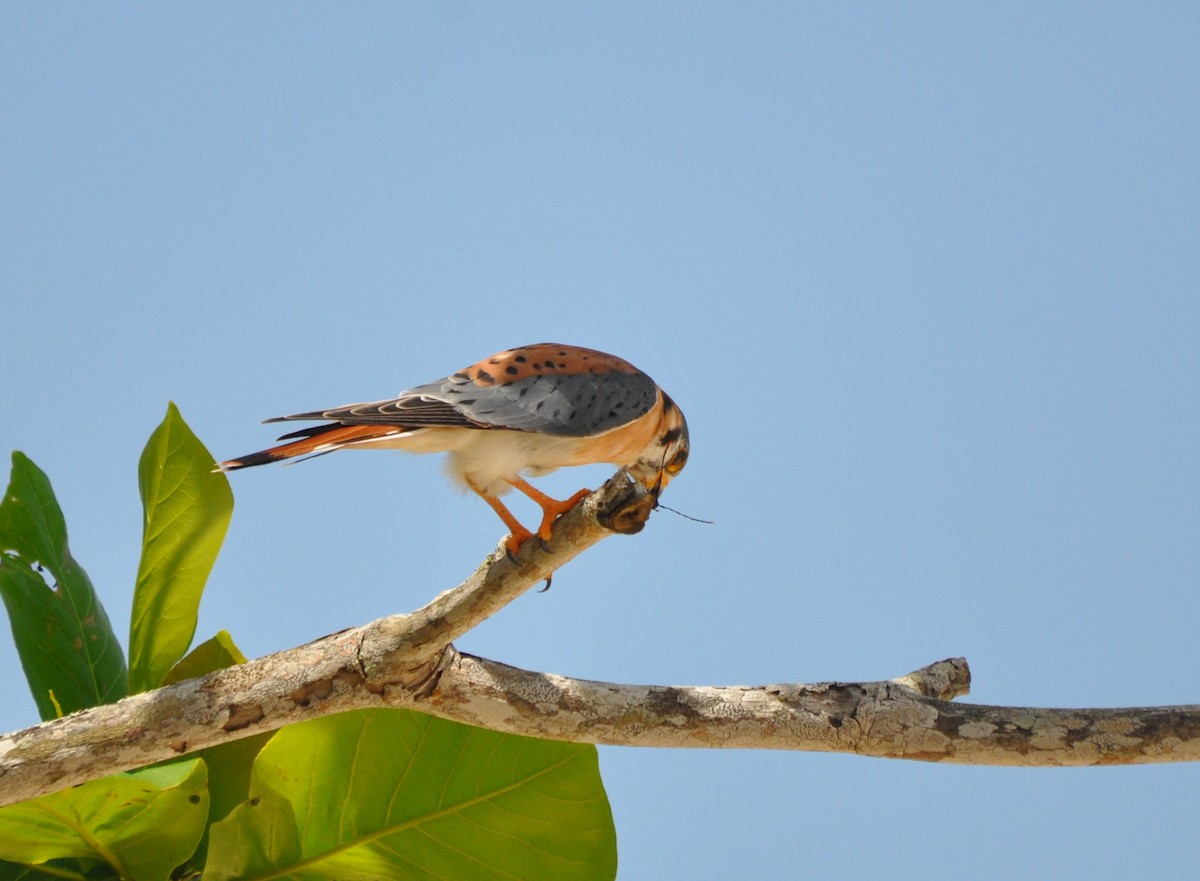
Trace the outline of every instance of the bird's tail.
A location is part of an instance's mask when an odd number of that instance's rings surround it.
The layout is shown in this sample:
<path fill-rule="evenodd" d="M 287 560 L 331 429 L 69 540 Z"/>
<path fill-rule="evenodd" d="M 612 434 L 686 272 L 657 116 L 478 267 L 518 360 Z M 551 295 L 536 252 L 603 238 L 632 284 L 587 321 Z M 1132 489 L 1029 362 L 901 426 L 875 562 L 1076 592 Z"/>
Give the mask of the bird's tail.
<path fill-rule="evenodd" d="M 218 470 L 225 472 L 301 457 L 310 457 L 333 452 L 344 447 L 366 444 L 410 433 L 410 429 L 394 425 L 348 425 L 340 423 L 331 423 L 298 430 L 281 436 L 279 440 L 290 440 L 290 442 L 219 463 Z"/>

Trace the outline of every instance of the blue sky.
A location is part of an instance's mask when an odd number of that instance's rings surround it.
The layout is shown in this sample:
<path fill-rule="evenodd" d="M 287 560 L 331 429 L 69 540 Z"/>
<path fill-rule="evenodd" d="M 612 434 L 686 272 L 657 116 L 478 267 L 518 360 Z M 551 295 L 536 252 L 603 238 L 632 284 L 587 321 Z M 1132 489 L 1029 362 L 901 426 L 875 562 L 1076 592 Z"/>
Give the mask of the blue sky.
<path fill-rule="evenodd" d="M 952 654 L 971 661 L 977 703 L 1106 707 L 1196 702 L 1200 598 L 1200 13 L 1190 4 L 487 4 L 5 4 L 0 16 L 0 438 L 48 471 L 68 516 L 72 546 L 121 630 L 126 627 L 141 530 L 135 463 L 170 399 L 218 457 L 258 450 L 276 435 L 260 418 L 390 395 L 517 344 L 553 340 L 617 352 L 655 376 L 689 415 L 694 455 L 663 501 L 714 526 L 659 513 L 640 536 L 611 538 L 459 642 L 459 648 L 536 670 L 623 682 L 721 684 L 889 678 Z M 839 877 L 1156 877 L 1200 866 L 1194 765 L 1057 771 L 963 768 L 800 753 L 603 749 L 600 757 L 619 832 L 621 879 Z M 238 508 L 202 608 L 199 639 L 225 627 L 255 657 L 419 604 L 465 577 L 504 533 L 488 506 L 449 489 L 435 459 L 361 452 L 231 475 Z M 22 680 L 0 677 L 0 730 L 36 720 Z M 601 467 L 551 475 L 540 484 L 563 495 L 608 476 Z M 0 669 L 15 670 L 15 651 L 3 638 Z"/>

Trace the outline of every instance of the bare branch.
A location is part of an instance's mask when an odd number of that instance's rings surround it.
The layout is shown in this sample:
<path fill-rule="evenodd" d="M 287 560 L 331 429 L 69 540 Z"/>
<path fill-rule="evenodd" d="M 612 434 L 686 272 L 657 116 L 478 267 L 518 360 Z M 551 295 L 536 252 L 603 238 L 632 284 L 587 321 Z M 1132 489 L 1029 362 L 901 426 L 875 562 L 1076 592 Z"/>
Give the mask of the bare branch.
<path fill-rule="evenodd" d="M 1200 760 L 1200 706 L 1086 710 L 1009 708 L 949 703 L 949 699 L 967 692 L 970 674 L 963 659 L 942 661 L 894 680 L 864 683 L 789 684 L 754 687 L 690 687 L 619 685 L 531 672 L 457 652 L 450 643 L 608 534 L 640 531 L 653 507 L 654 498 L 619 475 L 558 522 L 548 549 L 531 541 L 514 562 L 497 550 L 467 581 L 412 614 L 392 616 L 290 650 L 0 737 L 0 806 L 297 722 L 364 707 L 402 706 L 500 731 L 571 741 L 644 746 L 810 750 L 957 763 L 1036 766 L 1113 764 Z"/>
<path fill-rule="evenodd" d="M 1016 708 L 952 703 L 948 699 L 967 692 L 970 676 L 965 659 L 947 659 L 893 680 L 863 683 L 792 684 L 745 687 L 619 685 L 531 672 L 473 656 L 447 652 L 437 690 L 418 706 L 425 712 L 492 729 L 555 739 L 614 745 L 686 748 L 744 748 L 845 752 L 871 756 L 976 765 L 1072 766 L 1200 760 L 1200 706 L 1115 709 Z"/>

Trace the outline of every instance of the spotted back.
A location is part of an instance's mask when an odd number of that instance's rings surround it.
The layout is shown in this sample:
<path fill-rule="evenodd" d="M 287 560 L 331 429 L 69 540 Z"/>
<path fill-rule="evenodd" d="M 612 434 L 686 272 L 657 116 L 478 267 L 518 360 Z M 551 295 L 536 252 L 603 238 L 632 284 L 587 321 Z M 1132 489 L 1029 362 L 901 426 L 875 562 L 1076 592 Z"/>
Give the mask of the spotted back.
<path fill-rule="evenodd" d="M 487 386 L 541 375 L 593 375 L 617 373 L 635 374 L 641 372 L 624 359 L 595 350 L 553 343 L 539 343 L 499 352 L 464 369 L 454 376 L 465 376 L 478 386 Z"/>
<path fill-rule="evenodd" d="M 498 427 L 568 437 L 594 435 L 622 425 L 648 412 L 655 403 L 658 390 L 653 380 L 623 359 L 594 350 L 544 343 L 500 352 L 445 379 L 406 391 L 401 397 L 448 403 L 461 415 L 482 427 Z"/>

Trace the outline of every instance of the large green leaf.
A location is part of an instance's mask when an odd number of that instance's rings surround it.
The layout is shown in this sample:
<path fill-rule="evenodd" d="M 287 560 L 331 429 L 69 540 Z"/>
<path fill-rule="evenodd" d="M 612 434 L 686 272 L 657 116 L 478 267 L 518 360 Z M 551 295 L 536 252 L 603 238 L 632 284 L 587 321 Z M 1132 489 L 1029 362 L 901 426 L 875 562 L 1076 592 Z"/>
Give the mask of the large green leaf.
<path fill-rule="evenodd" d="M 261 751 L 254 767 L 249 800 L 211 829 L 206 881 L 229 879 L 339 879 L 345 881 L 476 879 L 557 879 L 563 881 L 613 879 L 616 869 L 615 833 L 594 747 L 513 736 L 449 722 L 410 711 L 381 709 L 352 712 L 285 728 Z"/>
<path fill-rule="evenodd" d="M 125 881 L 167 881 L 172 870 L 191 856 L 203 832 L 208 815 L 207 772 L 203 761 L 194 760 L 117 775 L 0 809 L 0 859 L 36 867 L 50 860 L 74 859 L 86 866 L 99 862 L 107 865 Z"/>
<path fill-rule="evenodd" d="M 233 499 L 225 474 L 214 472 L 214 459 L 186 424 L 172 402 L 165 417 L 148 442 L 139 463 L 139 486 L 144 508 L 143 542 L 132 609 L 130 639 L 130 690 L 134 693 L 159 687 L 174 664 L 184 656 L 193 637 L 201 594 L 221 545 L 232 513 Z"/>
<path fill-rule="evenodd" d="M 16 646 L 42 720 L 51 719 L 80 709 L 118 700 L 127 694 L 126 663 L 105 612 L 86 573 L 69 553 L 65 521 L 46 475 L 21 452 L 13 452 L 11 479 L 0 506 L 0 593 L 7 608 Z M 49 585 L 43 571 L 50 574 L 54 586 Z"/>

